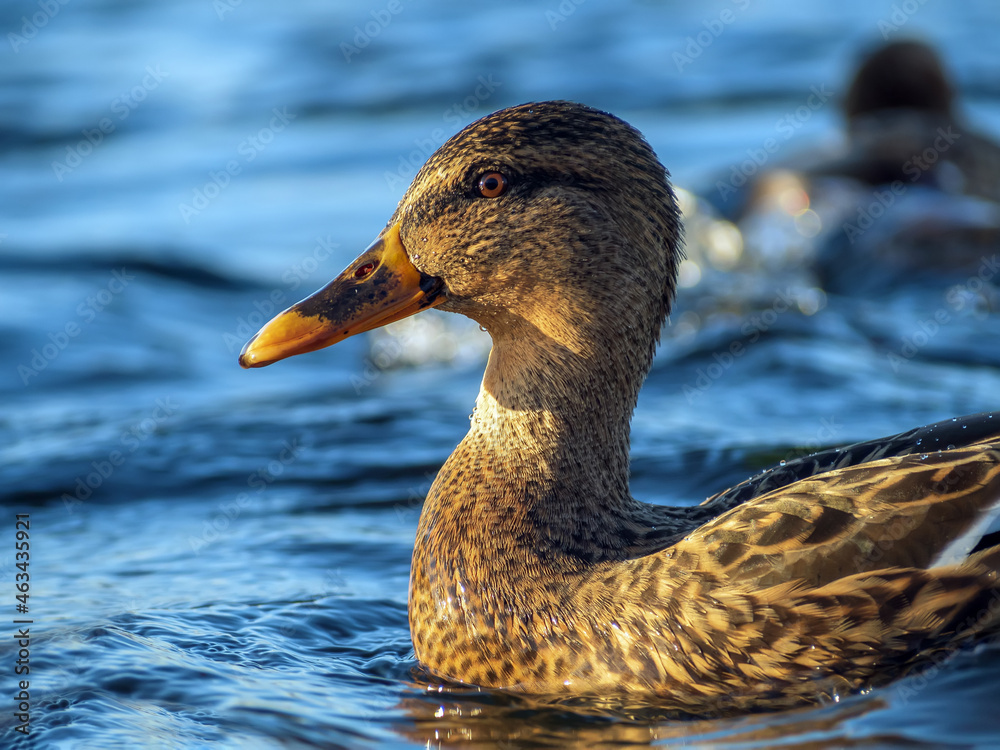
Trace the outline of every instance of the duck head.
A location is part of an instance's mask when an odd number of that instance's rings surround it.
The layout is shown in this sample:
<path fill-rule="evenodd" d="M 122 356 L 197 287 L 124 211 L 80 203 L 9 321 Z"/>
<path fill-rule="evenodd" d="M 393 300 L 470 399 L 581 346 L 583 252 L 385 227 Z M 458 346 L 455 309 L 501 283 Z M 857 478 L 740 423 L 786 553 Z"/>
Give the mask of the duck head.
<path fill-rule="evenodd" d="M 844 111 L 850 124 L 869 115 L 896 110 L 913 111 L 951 119 L 955 92 L 942 63 L 934 49 L 923 42 L 912 40 L 890 42 L 871 52 L 858 67 L 844 102 Z"/>
<path fill-rule="evenodd" d="M 244 347 L 239 360 L 242 367 L 260 367 L 290 356 L 319 349 L 431 307 L 464 314 L 487 328 L 494 340 L 537 345 L 594 363 L 626 348 L 629 368 L 646 372 L 674 292 L 681 231 L 678 210 L 665 170 L 639 132 L 612 115 L 575 103 L 555 101 L 521 105 L 489 114 L 452 137 L 421 168 L 380 237 L 329 285 L 275 317 Z"/>

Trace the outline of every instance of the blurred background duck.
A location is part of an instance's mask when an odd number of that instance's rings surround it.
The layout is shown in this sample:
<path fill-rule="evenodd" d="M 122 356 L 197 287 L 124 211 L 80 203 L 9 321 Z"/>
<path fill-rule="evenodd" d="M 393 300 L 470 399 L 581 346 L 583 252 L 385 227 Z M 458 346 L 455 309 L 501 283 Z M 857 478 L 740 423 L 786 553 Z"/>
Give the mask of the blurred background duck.
<path fill-rule="evenodd" d="M 542 693 L 642 692 L 695 711 L 787 705 L 842 694 L 894 677 L 931 653 L 995 631 L 999 621 L 1000 414 L 983 415 L 789 462 L 691 509 L 649 505 L 632 498 L 629 487 L 629 422 L 673 298 L 682 249 L 678 207 L 662 166 L 639 132 L 609 114 L 568 102 L 544 102 L 503 109 L 471 125 L 446 142 L 423 166 L 377 241 L 328 286 L 273 319 L 244 347 L 240 364 L 253 368 L 317 349 L 432 307 L 469 316 L 489 332 L 493 345 L 468 433 L 439 472 L 424 502 L 412 562 L 408 613 L 416 656 L 437 677 L 485 687 Z"/>
<path fill-rule="evenodd" d="M 996 279 L 996 269 L 982 268 L 983 259 L 1000 250 L 1000 144 L 969 126 L 959 110 L 955 88 L 935 50 L 920 41 L 900 41 L 881 46 L 865 57 L 853 78 L 844 103 L 848 141 L 847 154 L 810 170 L 813 181 L 833 176 L 850 178 L 862 186 L 854 212 L 847 211 L 839 231 L 834 231 L 819 253 L 819 271 L 826 287 L 842 293 L 865 293 L 886 285 L 944 277 L 957 279 L 984 272 Z M 866 263 L 875 267 L 874 278 L 859 284 L 857 269 Z M 993 310 L 999 300 L 990 298 L 987 305 Z"/>
<path fill-rule="evenodd" d="M 743 236 L 747 262 L 780 265 L 790 261 L 814 264 L 819 285 L 827 292 L 865 297 L 900 285 L 957 280 L 980 272 L 984 254 L 987 258 L 1000 248 L 1000 144 L 970 126 L 961 112 L 955 87 L 935 49 L 922 41 L 906 40 L 883 44 L 865 54 L 854 71 L 841 104 L 845 125 L 844 141 L 838 148 L 814 149 L 768 165 L 737 188 L 723 179 L 705 194 L 722 215 L 736 222 Z M 1000 300 L 986 293 L 985 306 L 992 310 Z M 785 248 L 781 257 L 773 257 L 775 247 Z"/>
<path fill-rule="evenodd" d="M 843 105 L 850 151 L 841 159 L 815 169 L 815 173 L 841 174 L 874 186 L 889 184 L 896 180 L 912 184 L 928 184 L 950 193 L 960 193 L 1000 202 L 1000 145 L 970 127 L 958 111 L 955 88 L 935 50 L 926 43 L 911 40 L 894 42 L 879 47 L 865 56 L 855 73 Z"/>

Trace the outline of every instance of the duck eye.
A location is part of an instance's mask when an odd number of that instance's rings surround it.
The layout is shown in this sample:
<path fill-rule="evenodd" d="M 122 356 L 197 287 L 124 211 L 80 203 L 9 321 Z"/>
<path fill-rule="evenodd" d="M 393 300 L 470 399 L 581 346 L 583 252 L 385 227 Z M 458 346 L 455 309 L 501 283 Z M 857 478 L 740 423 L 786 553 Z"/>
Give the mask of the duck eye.
<path fill-rule="evenodd" d="M 355 279 L 362 279 L 368 276 L 374 271 L 375 267 L 375 263 L 366 263 L 355 270 L 354 275 Z"/>
<path fill-rule="evenodd" d="M 478 191 L 481 196 L 487 198 L 494 198 L 498 197 L 504 193 L 507 187 L 507 179 L 502 173 L 493 171 L 483 174 L 480 178 L 478 184 Z"/>

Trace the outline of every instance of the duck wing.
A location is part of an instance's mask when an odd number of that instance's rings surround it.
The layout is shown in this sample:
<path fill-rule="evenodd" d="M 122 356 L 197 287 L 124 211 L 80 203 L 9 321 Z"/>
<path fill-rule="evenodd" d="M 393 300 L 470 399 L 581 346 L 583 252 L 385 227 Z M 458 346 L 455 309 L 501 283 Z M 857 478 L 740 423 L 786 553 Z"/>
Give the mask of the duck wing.
<path fill-rule="evenodd" d="M 857 574 L 892 568 L 929 569 L 965 563 L 970 556 L 996 547 L 1000 521 L 1000 439 L 931 454 L 908 453 L 828 471 L 754 497 L 706 523 L 674 545 L 674 559 L 680 568 L 700 571 L 720 581 L 760 588 L 795 580 L 814 588 Z"/>
<path fill-rule="evenodd" d="M 839 448 L 833 448 L 788 461 L 778 467 L 773 467 L 705 500 L 699 508 L 712 509 L 716 514 L 720 514 L 747 501 L 815 475 L 887 458 L 915 454 L 931 453 L 991 441 L 1000 442 L 1000 412 L 985 412 L 930 424 L 888 437 L 865 441 Z"/>
<path fill-rule="evenodd" d="M 815 677 L 838 674 L 852 690 L 878 675 L 887 680 L 927 654 L 1000 629 L 1000 439 L 986 437 L 959 448 L 926 454 L 909 452 L 899 437 L 868 444 L 854 455 L 867 456 L 881 449 L 903 452 L 814 475 L 756 496 L 719 515 L 658 554 L 642 560 L 640 567 L 671 566 L 655 594 L 670 604 L 670 621 L 703 653 L 713 653 L 712 675 L 732 673 L 732 690 L 753 692 L 761 684 L 816 690 Z M 935 437 L 939 431 L 907 433 Z"/>
<path fill-rule="evenodd" d="M 698 506 L 646 506 L 641 532 L 633 532 L 626 549 L 629 557 L 638 557 L 656 553 L 674 545 L 686 536 L 709 524 L 722 515 L 754 500 L 820 475 L 866 465 L 889 458 L 936 453 L 946 450 L 1000 442 L 1000 412 L 985 412 L 934 423 L 891 436 L 820 451 L 768 469 L 706 500 Z M 903 484 L 902 470 L 888 475 L 885 465 L 872 466 L 867 474 L 873 478 L 898 482 L 894 486 L 898 492 Z M 816 492 L 818 497 L 824 495 L 826 490 L 837 492 L 832 486 L 825 486 L 826 477 L 821 482 L 795 488 L 788 496 L 802 496 L 802 492 Z M 834 510 L 828 510 L 825 517 L 816 516 L 813 520 L 827 527 L 826 533 L 832 533 Z M 808 513 L 819 514 L 817 505 Z"/>

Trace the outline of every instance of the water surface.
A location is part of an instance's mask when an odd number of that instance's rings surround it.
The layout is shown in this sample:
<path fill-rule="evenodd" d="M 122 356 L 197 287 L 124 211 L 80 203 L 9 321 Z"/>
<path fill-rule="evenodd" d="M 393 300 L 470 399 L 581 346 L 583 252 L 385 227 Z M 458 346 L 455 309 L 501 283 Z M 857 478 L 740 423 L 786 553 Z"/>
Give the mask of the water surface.
<path fill-rule="evenodd" d="M 753 747 L 865 745 L 987 746 L 1000 743 L 996 680 L 1000 649 L 986 644 L 884 689 L 792 713 L 685 721 L 648 706 L 568 700 L 553 703 L 489 692 L 439 692 L 416 667 L 405 617 L 409 559 L 421 501 L 435 472 L 466 430 L 488 343 L 475 326 L 439 320 L 401 335 L 402 346 L 364 337 L 260 371 L 240 371 L 235 354 L 263 320 L 331 278 L 379 232 L 416 168 L 442 140 L 475 117 L 502 106 L 543 98 L 569 98 L 612 110 L 641 128 L 682 187 L 707 193 L 818 86 L 840 94 L 858 49 L 878 39 L 893 3 L 833 2 L 542 4 L 369 3 L 111 2 L 76 0 L 64 5 L 11 1 L 0 12 L 6 42 L 0 74 L 0 492 L 5 510 L 31 518 L 31 738 L 38 747 L 248 747 L 480 745 L 484 747 L 603 746 L 650 743 Z M 860 298 L 824 292 L 803 261 L 779 241 L 767 245 L 777 256 L 725 272 L 705 268 L 701 283 L 684 290 L 637 412 L 633 430 L 633 492 L 653 502 L 693 504 L 784 457 L 998 406 L 1000 352 L 994 284 L 973 284 L 977 268 Z M 1000 134 L 998 11 L 989 3 L 925 3 L 892 33 L 925 35 L 944 52 L 961 88 L 966 115 L 980 130 Z M 835 97 L 798 123 L 776 158 L 840 139 Z M 7 520 L 0 549 L 0 588 L 13 608 L 13 519 Z M 735 18 L 688 63 L 676 59 L 727 11 Z M 3 695 L 14 696 L 12 639 L 3 639 Z M 21 741 L 8 705 L 0 720 L 5 745 Z M 943 309 L 949 319 L 929 336 L 925 324 Z M 722 358 L 733 342 L 745 344 L 740 357 Z"/>

